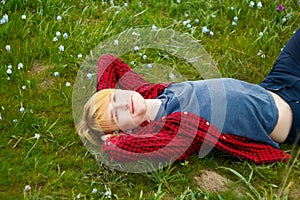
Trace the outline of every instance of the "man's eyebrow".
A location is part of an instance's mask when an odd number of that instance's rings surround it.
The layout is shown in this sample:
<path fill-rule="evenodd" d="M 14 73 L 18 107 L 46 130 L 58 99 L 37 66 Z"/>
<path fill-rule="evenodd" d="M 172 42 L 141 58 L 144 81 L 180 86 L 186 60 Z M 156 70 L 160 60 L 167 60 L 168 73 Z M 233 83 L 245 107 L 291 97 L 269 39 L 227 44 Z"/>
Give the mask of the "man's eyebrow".
<path fill-rule="evenodd" d="M 113 101 L 111 101 L 113 93 L 110 95 L 109 101 L 110 105 L 110 113 L 109 111 L 110 117 L 109 115 L 110 120 L 114 123 L 116 123 L 114 117 L 113 118 L 113 113 L 111 103 Z"/>

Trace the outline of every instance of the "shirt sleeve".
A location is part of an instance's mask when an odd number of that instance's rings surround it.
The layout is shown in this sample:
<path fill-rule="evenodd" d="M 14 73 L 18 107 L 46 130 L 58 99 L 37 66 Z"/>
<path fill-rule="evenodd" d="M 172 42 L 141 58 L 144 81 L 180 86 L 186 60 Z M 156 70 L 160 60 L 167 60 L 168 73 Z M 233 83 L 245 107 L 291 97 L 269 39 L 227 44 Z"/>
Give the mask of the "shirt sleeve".
<path fill-rule="evenodd" d="M 133 90 L 140 93 L 144 98 L 155 98 L 171 83 L 156 83 L 152 84 L 144 79 L 143 77 L 135 72 L 124 62 L 121 59 L 109 54 L 104 54 L 106 55 L 101 56 L 98 62 L 98 70 L 97 75 L 98 73 L 97 91 L 104 89 L 111 88 L 119 88 L 127 90 Z"/>
<path fill-rule="evenodd" d="M 137 128 L 134 133 L 130 134 L 123 134 L 111 137 L 107 141 L 103 143 L 103 151 L 109 155 L 111 160 L 121 162 L 129 162 L 136 161 L 142 159 L 153 160 L 157 161 L 172 162 L 178 160 L 184 160 L 188 157 L 187 153 L 191 154 L 195 152 L 187 151 L 185 150 L 189 149 L 195 138 L 197 131 L 194 132 L 194 134 L 187 134 L 180 125 L 180 121 L 182 121 L 180 113 L 176 113 L 167 117 L 166 120 L 162 119 L 149 124 L 146 126 Z M 154 131 L 158 129 L 160 131 Z"/>

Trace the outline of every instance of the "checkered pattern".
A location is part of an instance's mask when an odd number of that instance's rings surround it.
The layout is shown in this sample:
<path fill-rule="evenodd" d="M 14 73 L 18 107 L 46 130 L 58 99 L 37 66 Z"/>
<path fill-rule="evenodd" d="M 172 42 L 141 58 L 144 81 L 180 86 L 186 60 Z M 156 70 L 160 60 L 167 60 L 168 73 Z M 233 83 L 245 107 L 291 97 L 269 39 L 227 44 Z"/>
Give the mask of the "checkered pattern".
<path fill-rule="evenodd" d="M 109 155 L 111 160 L 122 162 L 136 161 L 142 159 L 152 159 L 166 161 L 183 161 L 193 154 L 197 154 L 202 146 L 212 147 L 227 154 L 237 157 L 244 160 L 248 160 L 258 164 L 277 162 L 283 162 L 290 159 L 290 155 L 282 150 L 275 148 L 270 145 L 242 137 L 230 134 L 223 134 L 211 124 L 199 116 L 188 112 L 175 112 L 159 120 L 151 122 L 145 122 L 139 127 L 133 130 L 131 134 L 122 132 L 117 135 L 110 138 L 103 143 L 103 151 Z M 129 66 L 120 59 L 108 54 L 100 57 L 98 64 L 98 81 L 97 90 L 119 87 L 118 88 L 137 91 L 145 98 L 155 98 L 171 83 L 163 83 L 151 84 L 143 79 L 140 75 L 131 70 Z"/>

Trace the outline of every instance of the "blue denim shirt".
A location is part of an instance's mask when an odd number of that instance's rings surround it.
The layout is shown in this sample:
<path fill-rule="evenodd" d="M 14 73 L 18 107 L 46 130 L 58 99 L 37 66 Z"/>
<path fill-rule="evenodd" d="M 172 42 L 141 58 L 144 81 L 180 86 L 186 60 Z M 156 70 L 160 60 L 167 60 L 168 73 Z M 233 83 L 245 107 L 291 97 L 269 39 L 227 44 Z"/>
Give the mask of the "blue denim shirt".
<path fill-rule="evenodd" d="M 267 143 L 279 149 L 279 144 L 273 141 L 269 135 L 275 127 L 278 117 L 278 111 L 273 98 L 271 94 L 261 86 L 234 79 L 225 78 L 223 79 L 212 79 L 197 81 L 188 81 L 180 83 L 173 83 L 160 95 L 157 98 L 162 100 L 163 102 L 156 117 L 158 119 L 174 112 L 181 111 L 191 112 L 202 117 L 206 120 L 211 122 L 215 126 L 224 134 L 228 133 L 249 138 L 253 140 Z"/>

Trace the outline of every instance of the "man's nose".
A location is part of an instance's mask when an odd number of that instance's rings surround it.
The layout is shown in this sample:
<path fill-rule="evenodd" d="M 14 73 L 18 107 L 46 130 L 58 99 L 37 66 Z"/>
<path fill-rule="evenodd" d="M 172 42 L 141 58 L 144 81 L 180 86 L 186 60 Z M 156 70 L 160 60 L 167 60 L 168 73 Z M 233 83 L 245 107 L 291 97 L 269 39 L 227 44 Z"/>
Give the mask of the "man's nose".
<path fill-rule="evenodd" d="M 117 104 L 116 103 L 115 108 L 125 110 L 129 109 L 129 105 L 125 103 L 119 103 L 121 104 Z"/>

